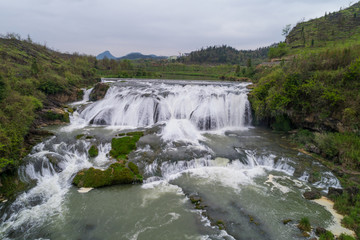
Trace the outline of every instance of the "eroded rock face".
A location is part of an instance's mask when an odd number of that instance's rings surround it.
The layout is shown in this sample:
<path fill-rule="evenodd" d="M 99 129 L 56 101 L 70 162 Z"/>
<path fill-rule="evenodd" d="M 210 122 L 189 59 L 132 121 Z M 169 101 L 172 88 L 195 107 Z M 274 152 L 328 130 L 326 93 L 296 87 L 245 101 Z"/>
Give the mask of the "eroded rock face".
<path fill-rule="evenodd" d="M 104 83 L 97 83 L 94 88 L 91 92 L 89 98 L 90 101 L 97 101 L 104 98 L 108 89 L 109 89 L 109 85 L 108 85 Z"/>

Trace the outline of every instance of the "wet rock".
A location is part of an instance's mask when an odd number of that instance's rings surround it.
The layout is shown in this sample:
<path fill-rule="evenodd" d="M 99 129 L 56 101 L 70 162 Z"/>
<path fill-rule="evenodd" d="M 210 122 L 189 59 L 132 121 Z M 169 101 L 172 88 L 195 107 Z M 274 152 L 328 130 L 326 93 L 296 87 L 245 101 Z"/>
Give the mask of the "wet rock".
<path fill-rule="evenodd" d="M 343 194 L 343 189 L 333 188 L 334 187 L 329 187 L 328 192 L 328 196 L 339 196 Z"/>
<path fill-rule="evenodd" d="M 349 197 L 349 202 L 354 206 L 356 204 L 357 200 L 357 195 L 359 192 L 359 188 L 354 186 L 350 187 L 349 187 L 344 190 L 348 193 Z"/>
<path fill-rule="evenodd" d="M 316 146 L 313 144 L 306 144 L 305 147 L 306 150 L 312 153 L 319 154 L 321 153 L 320 149 Z"/>
<path fill-rule="evenodd" d="M 90 101 L 96 101 L 100 100 L 104 98 L 106 94 L 108 89 L 109 89 L 109 85 L 108 85 L 104 83 L 97 83 L 94 88 L 91 92 L 89 98 Z"/>
<path fill-rule="evenodd" d="M 190 201 L 194 204 L 201 202 L 201 198 L 199 196 L 195 195 L 190 195 L 189 197 Z"/>
<path fill-rule="evenodd" d="M 95 229 L 97 227 L 93 224 L 86 224 L 85 227 L 86 232 L 87 231 L 91 231 Z"/>
<path fill-rule="evenodd" d="M 55 157 L 50 154 L 47 154 L 46 157 L 47 157 L 49 161 L 52 165 L 55 171 L 58 173 L 62 172 L 63 169 L 59 166 L 61 160 L 59 160 L 59 159 Z"/>
<path fill-rule="evenodd" d="M 315 234 L 318 236 L 319 236 L 326 233 L 327 230 L 326 229 L 321 227 L 317 227 L 315 230 Z"/>
<path fill-rule="evenodd" d="M 308 191 L 303 194 L 304 198 L 308 200 L 312 200 L 321 198 L 321 196 L 320 192 L 319 192 L 315 190 L 311 191 Z"/>
<path fill-rule="evenodd" d="M 354 196 L 358 194 L 359 192 L 359 188 L 354 186 L 350 187 L 348 187 L 344 190 L 350 195 L 354 195 Z"/>
<path fill-rule="evenodd" d="M 291 222 L 293 221 L 290 219 L 285 219 L 282 221 L 284 225 L 286 225 Z"/>

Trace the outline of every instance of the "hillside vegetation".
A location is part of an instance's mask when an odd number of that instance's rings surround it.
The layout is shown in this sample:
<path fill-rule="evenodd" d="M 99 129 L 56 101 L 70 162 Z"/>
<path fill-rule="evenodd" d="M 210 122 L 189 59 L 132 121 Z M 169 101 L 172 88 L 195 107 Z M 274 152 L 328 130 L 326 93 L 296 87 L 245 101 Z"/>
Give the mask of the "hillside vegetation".
<path fill-rule="evenodd" d="M 183 63 L 200 64 L 208 63 L 206 64 L 236 64 L 246 66 L 249 60 L 254 64 L 258 64 L 262 62 L 267 59 L 268 52 L 270 47 L 259 48 L 255 50 L 237 50 L 229 46 L 224 45 L 220 46 L 213 46 L 194 51 L 179 58 L 178 61 Z"/>
<path fill-rule="evenodd" d="M 15 34 L 10 34 L 5 37 L 0 39 L 0 172 L 11 172 L 15 170 L 20 163 L 21 159 L 28 153 L 29 147 L 26 140 L 29 136 L 30 130 L 34 128 L 35 120 L 41 117 L 46 118 L 57 118 L 57 114 L 50 112 L 44 112 L 43 110 L 51 106 L 59 104 L 59 97 L 69 101 L 71 99 L 76 100 L 78 88 L 96 82 L 95 57 L 65 54 L 63 54 L 52 50 L 43 45 L 32 43 L 31 39 L 23 40 Z"/>
<path fill-rule="evenodd" d="M 356 232 L 358 239 L 360 235 L 360 219 L 358 214 L 360 210 L 360 195 L 359 191 L 360 181 L 360 90 L 360 21 L 359 17 L 360 2 L 348 8 L 334 13 L 329 13 L 320 18 L 300 23 L 294 27 L 287 37 L 285 42 L 269 49 L 269 58 L 282 58 L 277 64 L 257 66 L 253 80 L 255 84 L 253 90 L 249 96 L 257 123 L 269 125 L 275 130 L 284 131 L 294 130 L 290 136 L 300 147 L 315 155 L 328 160 L 323 162 L 337 174 L 344 187 L 355 186 L 342 195 L 334 198 L 336 209 L 346 215 L 342 223 Z"/>

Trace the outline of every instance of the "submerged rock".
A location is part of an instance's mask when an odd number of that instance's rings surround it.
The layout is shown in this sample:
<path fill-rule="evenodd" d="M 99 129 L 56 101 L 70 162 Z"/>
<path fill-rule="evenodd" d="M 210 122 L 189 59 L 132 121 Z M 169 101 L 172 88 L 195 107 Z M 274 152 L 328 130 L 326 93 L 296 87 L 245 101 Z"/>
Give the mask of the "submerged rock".
<path fill-rule="evenodd" d="M 106 94 L 108 89 L 109 89 L 109 85 L 108 85 L 104 83 L 97 83 L 94 88 L 91 92 L 89 96 L 89 100 L 91 101 L 95 101 L 100 100 L 104 98 Z"/>

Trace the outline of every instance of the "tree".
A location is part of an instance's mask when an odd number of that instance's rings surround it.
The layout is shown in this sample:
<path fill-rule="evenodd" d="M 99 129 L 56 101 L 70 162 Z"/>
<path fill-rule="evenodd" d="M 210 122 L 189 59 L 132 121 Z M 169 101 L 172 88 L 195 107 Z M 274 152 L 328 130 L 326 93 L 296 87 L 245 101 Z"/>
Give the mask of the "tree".
<path fill-rule="evenodd" d="M 289 24 L 285 26 L 282 30 L 282 35 L 286 37 L 287 37 L 291 29 L 291 24 Z"/>

